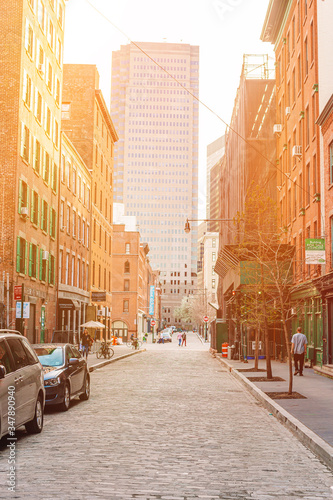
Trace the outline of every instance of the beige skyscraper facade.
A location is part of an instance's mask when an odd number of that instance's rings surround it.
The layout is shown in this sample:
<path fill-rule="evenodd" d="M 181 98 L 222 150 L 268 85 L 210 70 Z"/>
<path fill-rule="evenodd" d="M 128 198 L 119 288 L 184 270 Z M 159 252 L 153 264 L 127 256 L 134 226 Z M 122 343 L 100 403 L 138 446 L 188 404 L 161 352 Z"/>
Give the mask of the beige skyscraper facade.
<path fill-rule="evenodd" d="M 166 324 L 174 324 L 173 308 L 178 306 L 184 295 L 188 295 L 196 286 L 197 260 L 197 229 L 195 223 L 191 225 L 192 230 L 188 235 L 183 232 L 186 218 L 197 219 L 198 197 L 198 127 L 199 123 L 198 102 L 178 83 L 160 68 L 164 68 L 196 96 L 199 92 L 199 47 L 186 44 L 160 43 L 131 43 L 112 53 L 111 115 L 120 140 L 115 146 L 114 167 L 115 176 L 114 201 L 125 205 L 125 214 L 137 216 L 142 240 L 149 243 L 152 267 L 161 270 L 162 296 L 162 316 Z"/>

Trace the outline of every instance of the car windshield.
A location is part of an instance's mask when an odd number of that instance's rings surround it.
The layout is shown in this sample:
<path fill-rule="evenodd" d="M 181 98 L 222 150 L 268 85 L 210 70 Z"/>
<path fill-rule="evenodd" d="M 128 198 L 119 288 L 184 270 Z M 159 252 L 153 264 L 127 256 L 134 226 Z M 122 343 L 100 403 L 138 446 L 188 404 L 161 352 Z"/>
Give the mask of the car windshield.
<path fill-rule="evenodd" d="M 40 362 L 43 366 L 47 366 L 56 367 L 64 365 L 64 361 L 63 348 L 56 346 L 51 346 L 49 347 L 36 347 L 35 350 Z"/>

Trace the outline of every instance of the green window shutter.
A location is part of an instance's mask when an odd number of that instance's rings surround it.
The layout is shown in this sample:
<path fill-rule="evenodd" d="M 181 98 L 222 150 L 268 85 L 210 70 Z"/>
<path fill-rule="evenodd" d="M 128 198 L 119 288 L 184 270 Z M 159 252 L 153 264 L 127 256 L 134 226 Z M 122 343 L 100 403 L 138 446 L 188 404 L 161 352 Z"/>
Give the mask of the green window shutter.
<path fill-rule="evenodd" d="M 18 213 L 21 214 L 22 198 L 22 181 L 20 178 L 19 183 L 19 196 L 18 209 Z"/>
<path fill-rule="evenodd" d="M 27 263 L 28 247 L 28 243 L 29 242 L 25 241 L 25 249 L 24 260 L 24 264 L 25 274 L 27 274 Z"/>
<path fill-rule="evenodd" d="M 51 207 L 50 207 L 49 224 L 49 233 L 51 237 L 53 235 L 52 231 L 53 217 L 53 211 Z"/>
<path fill-rule="evenodd" d="M 21 251 L 21 242 L 20 237 L 17 237 L 17 246 L 16 263 L 16 272 L 20 273 L 20 269 Z"/>
<path fill-rule="evenodd" d="M 39 195 L 37 197 L 37 208 L 36 206 L 37 214 L 37 226 L 39 226 L 40 216 L 40 203 L 41 203 Z"/>
<path fill-rule="evenodd" d="M 35 209 L 34 204 L 34 192 L 35 191 L 31 190 L 31 196 L 30 213 L 30 221 L 33 222 L 34 218 Z"/>
<path fill-rule="evenodd" d="M 54 239 L 56 237 L 57 223 L 57 214 L 55 210 L 53 210 L 53 235 Z"/>
<path fill-rule="evenodd" d="M 30 242 L 29 247 L 29 271 L 28 273 L 31 278 L 32 274 L 32 245 Z"/>
<path fill-rule="evenodd" d="M 43 250 L 41 249 L 39 253 L 39 280 L 42 280 L 42 256 Z"/>
<path fill-rule="evenodd" d="M 51 270 L 52 272 L 51 265 L 51 256 L 49 253 L 48 262 L 48 276 L 49 274 L 48 281 L 50 283 L 52 283 L 52 274 Z"/>
<path fill-rule="evenodd" d="M 48 204 L 44 205 L 46 206 L 46 212 L 45 217 L 46 219 L 45 224 L 46 232 L 48 232 L 49 215 L 49 209 Z"/>

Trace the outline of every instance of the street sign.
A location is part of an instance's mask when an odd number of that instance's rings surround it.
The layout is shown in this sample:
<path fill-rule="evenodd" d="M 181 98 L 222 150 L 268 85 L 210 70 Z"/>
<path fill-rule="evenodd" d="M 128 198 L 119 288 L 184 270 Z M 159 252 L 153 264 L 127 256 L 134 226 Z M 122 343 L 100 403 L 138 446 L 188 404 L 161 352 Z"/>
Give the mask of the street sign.
<path fill-rule="evenodd" d="M 203 319 L 204 322 L 208 322 L 209 320 L 208 316 L 204 316 Z"/>
<path fill-rule="evenodd" d="M 154 320 L 152 320 L 151 323 L 152 326 L 155 326 L 156 325 L 156 321 Z"/>
<path fill-rule="evenodd" d="M 22 304 L 21 302 L 16 302 L 16 318 L 19 319 L 23 317 L 23 319 L 29 319 L 30 315 L 30 303 L 28 302 L 24 302 L 23 305 L 23 316 L 21 315 L 22 307 L 21 308 Z"/>
<path fill-rule="evenodd" d="M 14 300 L 17 301 L 21 301 L 22 299 L 22 286 L 20 285 L 15 285 L 14 288 Z"/>

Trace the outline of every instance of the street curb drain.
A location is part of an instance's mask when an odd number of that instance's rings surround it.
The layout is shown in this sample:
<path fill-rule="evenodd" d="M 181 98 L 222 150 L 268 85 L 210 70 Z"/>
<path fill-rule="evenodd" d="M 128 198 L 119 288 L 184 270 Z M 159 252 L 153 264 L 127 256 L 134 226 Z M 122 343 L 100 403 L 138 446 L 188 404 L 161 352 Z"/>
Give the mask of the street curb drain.
<path fill-rule="evenodd" d="M 103 361 L 88 368 L 90 373 L 109 364 L 117 361 L 146 351 L 146 349 L 139 349 L 141 350 L 136 350 L 133 352 L 132 352 L 122 355 L 118 357 Z"/>
<path fill-rule="evenodd" d="M 302 444 L 303 444 L 322 460 L 332 471 L 333 469 L 333 447 L 330 445 L 302 423 L 287 411 L 270 398 L 253 383 L 248 380 L 246 376 L 233 367 L 224 359 L 217 357 L 216 359 L 227 368 L 227 371 L 238 381 L 267 409 L 285 426 L 297 437 Z"/>

